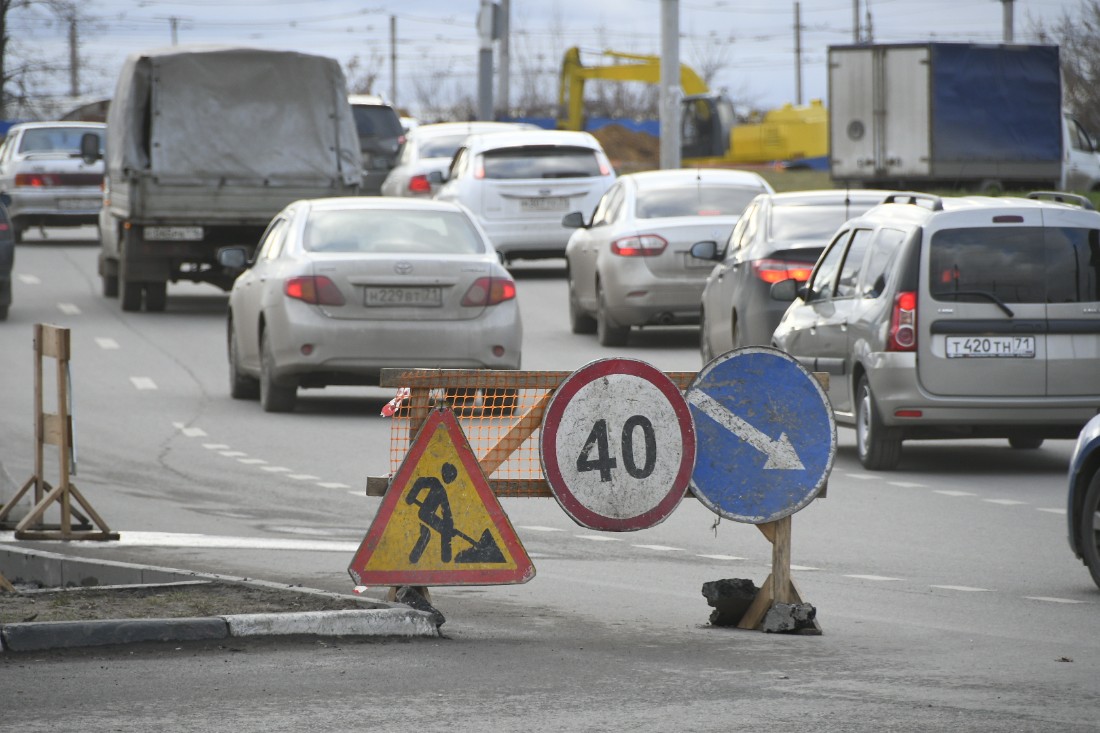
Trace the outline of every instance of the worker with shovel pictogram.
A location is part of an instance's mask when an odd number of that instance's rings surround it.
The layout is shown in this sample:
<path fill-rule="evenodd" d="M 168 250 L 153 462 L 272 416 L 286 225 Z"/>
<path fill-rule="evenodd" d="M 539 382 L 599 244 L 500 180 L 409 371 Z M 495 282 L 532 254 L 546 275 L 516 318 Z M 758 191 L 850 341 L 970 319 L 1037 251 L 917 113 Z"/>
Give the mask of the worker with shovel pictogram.
<path fill-rule="evenodd" d="M 405 503 L 420 507 L 417 516 L 421 524 L 419 537 L 409 555 L 409 563 L 417 564 L 431 540 L 433 531 L 439 535 L 441 562 L 448 563 L 452 562 L 452 541 L 457 537 L 469 543 L 470 547 L 457 553 L 453 558 L 454 563 L 503 563 L 507 561 L 488 528 L 483 531 L 480 540 L 476 540 L 456 528 L 445 484 L 450 484 L 458 477 L 458 471 L 452 463 L 444 462 L 441 469 L 442 482 L 435 476 L 422 476 L 414 482 L 412 489 L 405 497 Z"/>

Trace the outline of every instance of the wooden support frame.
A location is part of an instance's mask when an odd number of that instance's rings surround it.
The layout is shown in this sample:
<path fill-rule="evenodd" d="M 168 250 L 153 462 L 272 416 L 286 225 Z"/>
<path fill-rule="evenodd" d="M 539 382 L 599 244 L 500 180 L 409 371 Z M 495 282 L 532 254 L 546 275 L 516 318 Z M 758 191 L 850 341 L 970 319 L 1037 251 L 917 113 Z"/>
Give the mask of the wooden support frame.
<path fill-rule="evenodd" d="M 761 630 L 765 615 L 776 603 L 800 604 L 805 602 L 790 573 L 791 515 L 778 520 L 756 526 L 772 545 L 772 569 L 736 628 L 750 630 Z M 802 630 L 798 633 L 812 635 L 819 635 L 823 632 L 816 618 L 812 622 L 812 628 Z"/>
<path fill-rule="evenodd" d="M 35 471 L 14 497 L 0 508 L 0 526 L 19 500 L 33 490 L 34 505 L 28 515 L 15 525 L 15 539 L 118 540 L 119 534 L 111 530 L 87 500 L 70 480 L 73 451 L 72 417 L 69 410 L 69 391 L 70 329 L 45 324 L 34 324 L 35 375 L 34 388 Z M 57 413 L 45 413 L 43 406 L 43 358 L 53 358 L 56 363 Z M 57 486 L 52 486 L 45 478 L 44 448 L 47 444 L 57 446 L 60 478 Z M 45 513 L 56 502 L 60 509 L 60 523 L 48 526 L 43 520 Z M 74 507 L 74 500 L 83 510 Z"/>

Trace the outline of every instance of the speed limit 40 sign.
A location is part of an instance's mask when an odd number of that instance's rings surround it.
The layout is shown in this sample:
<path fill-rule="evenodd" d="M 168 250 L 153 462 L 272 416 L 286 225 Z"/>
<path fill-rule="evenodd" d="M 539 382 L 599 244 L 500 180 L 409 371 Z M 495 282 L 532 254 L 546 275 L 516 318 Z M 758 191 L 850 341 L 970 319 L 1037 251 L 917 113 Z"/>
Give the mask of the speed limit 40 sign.
<path fill-rule="evenodd" d="M 632 531 L 654 526 L 665 519 L 684 496 L 690 481 L 695 459 L 696 439 L 690 410 L 677 385 L 655 367 L 638 360 L 615 358 L 594 361 L 573 373 L 561 383 L 544 412 L 540 441 L 540 456 L 544 475 L 563 510 L 582 526 L 603 531 Z"/>

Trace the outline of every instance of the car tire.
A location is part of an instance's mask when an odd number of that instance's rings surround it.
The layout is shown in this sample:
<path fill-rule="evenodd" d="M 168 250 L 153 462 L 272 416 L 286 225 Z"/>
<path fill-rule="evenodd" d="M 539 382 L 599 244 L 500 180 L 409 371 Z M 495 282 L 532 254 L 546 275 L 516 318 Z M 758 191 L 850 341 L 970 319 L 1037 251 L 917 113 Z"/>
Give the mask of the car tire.
<path fill-rule="evenodd" d="M 1008 439 L 1010 447 L 1016 450 L 1035 450 L 1040 448 L 1044 442 L 1043 438 L 1027 436 L 1013 436 Z"/>
<path fill-rule="evenodd" d="M 863 375 L 859 382 L 856 397 L 856 435 L 858 456 L 862 465 L 869 470 L 886 471 L 895 469 L 900 460 L 902 442 L 896 431 L 885 426 L 880 419 L 867 377 Z"/>
<path fill-rule="evenodd" d="M 291 412 L 295 407 L 297 387 L 284 387 L 275 383 L 275 363 L 271 341 L 269 334 L 265 331 L 261 337 L 261 366 L 260 387 L 260 400 L 262 409 L 266 412 L 279 413 Z"/>
<path fill-rule="evenodd" d="M 148 312 L 162 312 L 165 310 L 167 301 L 167 283 L 163 282 L 150 282 L 143 285 L 145 301 L 145 307 Z"/>
<path fill-rule="evenodd" d="M 9 313 L 9 307 L 11 306 L 6 305 L 2 305 L 0 308 L 0 321 L 4 321 L 7 320 Z"/>
<path fill-rule="evenodd" d="M 119 295 L 119 281 L 117 275 L 103 275 L 101 279 L 102 285 L 102 295 L 107 298 L 117 298 Z"/>
<path fill-rule="evenodd" d="M 239 348 L 234 326 L 231 320 L 228 326 L 228 354 L 230 385 L 230 395 L 233 399 L 246 400 L 256 400 L 260 394 L 260 386 L 258 380 L 243 373 L 239 365 Z"/>
<path fill-rule="evenodd" d="M 738 323 L 738 315 L 736 311 L 731 311 L 731 348 L 736 349 L 742 347 L 741 338 L 741 332 Z"/>
<path fill-rule="evenodd" d="M 607 312 L 606 301 L 601 287 L 597 282 L 597 300 L 596 333 L 599 344 L 603 346 L 624 346 L 627 342 L 630 328 L 620 326 L 613 321 Z"/>
<path fill-rule="evenodd" d="M 704 366 L 710 362 L 714 357 L 707 335 L 707 326 L 705 316 L 705 310 L 700 310 L 700 354 L 702 362 Z"/>
<path fill-rule="evenodd" d="M 22 243 L 24 240 L 24 234 L 26 230 L 26 227 L 24 223 L 18 219 L 13 219 L 11 223 L 11 228 L 13 240 L 16 244 Z"/>
<path fill-rule="evenodd" d="M 118 286 L 121 310 L 128 312 L 140 311 L 141 307 L 144 288 L 142 282 L 135 282 L 130 279 L 124 255 L 119 261 Z"/>
<path fill-rule="evenodd" d="M 577 300 L 575 293 L 574 284 L 571 274 L 567 274 L 569 293 L 569 315 L 571 331 L 574 334 L 592 334 L 597 332 L 597 324 L 595 319 L 582 310 Z"/>
<path fill-rule="evenodd" d="M 1100 510 L 1100 470 L 1092 476 L 1082 507 L 1078 527 L 1078 544 L 1084 561 L 1089 570 L 1095 584 L 1100 588 L 1100 527 L 1097 523 L 1097 514 Z"/>

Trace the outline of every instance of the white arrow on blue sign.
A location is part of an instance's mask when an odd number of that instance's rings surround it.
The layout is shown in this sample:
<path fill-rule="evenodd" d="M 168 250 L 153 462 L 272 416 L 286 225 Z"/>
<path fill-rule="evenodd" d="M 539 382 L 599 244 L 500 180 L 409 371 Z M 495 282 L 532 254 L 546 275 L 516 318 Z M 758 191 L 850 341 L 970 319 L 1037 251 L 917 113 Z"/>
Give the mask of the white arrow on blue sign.
<path fill-rule="evenodd" d="M 696 427 L 697 453 L 690 486 L 696 497 L 718 515 L 737 521 L 758 524 L 776 521 L 806 506 L 826 483 L 836 451 L 836 428 L 832 408 L 823 389 L 809 372 L 785 352 L 766 347 L 748 347 L 725 353 L 703 367 L 685 393 Z"/>

